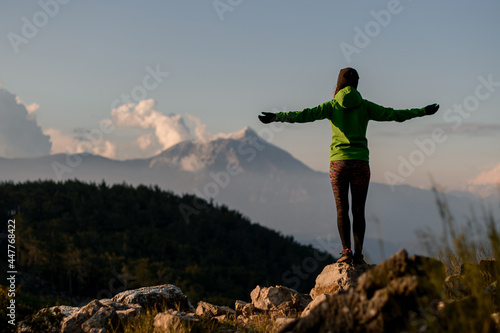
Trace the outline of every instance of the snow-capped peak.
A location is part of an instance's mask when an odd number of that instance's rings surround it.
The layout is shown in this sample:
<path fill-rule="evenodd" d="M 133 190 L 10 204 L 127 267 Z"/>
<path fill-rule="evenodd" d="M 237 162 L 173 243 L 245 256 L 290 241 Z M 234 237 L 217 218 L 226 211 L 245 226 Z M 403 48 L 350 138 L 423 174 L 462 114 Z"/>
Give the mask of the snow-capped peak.
<path fill-rule="evenodd" d="M 254 130 L 247 126 L 240 130 L 235 132 L 229 133 L 220 133 L 213 136 L 210 140 L 210 141 L 214 141 L 220 139 L 225 139 L 240 140 L 251 135 L 252 136 L 257 136 L 257 135 Z"/>

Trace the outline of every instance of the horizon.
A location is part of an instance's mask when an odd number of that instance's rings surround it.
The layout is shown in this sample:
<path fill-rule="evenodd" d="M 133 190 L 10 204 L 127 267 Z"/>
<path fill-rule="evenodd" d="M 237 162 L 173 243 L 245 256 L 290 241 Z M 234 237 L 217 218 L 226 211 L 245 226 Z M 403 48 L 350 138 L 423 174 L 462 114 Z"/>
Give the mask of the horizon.
<path fill-rule="evenodd" d="M 495 0 L 477 4 L 446 1 L 438 3 L 396 1 L 362 4 L 303 3 L 298 1 L 273 3 L 240 1 L 219 8 L 212 3 L 111 2 L 42 0 L 30 3 L 8 2 L 1 5 L 0 29 L 3 67 L 0 73 L 0 157 L 15 158 L 86 152 L 116 160 L 149 158 L 184 140 L 200 140 L 234 133 L 248 126 L 258 132 L 269 127 L 258 122 L 257 116 L 262 111 L 292 111 L 315 106 L 331 99 L 339 69 L 353 66 L 360 74 L 359 89 L 363 97 L 378 104 L 398 108 L 422 107 L 438 102 L 441 107 L 436 116 L 413 119 L 402 124 L 370 122 L 368 132 L 373 182 L 427 188 L 432 185 L 429 175 L 445 189 L 477 192 L 500 183 L 499 135 L 500 71 L 500 46 L 493 42 L 500 24 L 494 15 L 500 8 Z M 329 121 L 305 124 L 286 124 L 270 141 L 315 171 L 327 172 L 331 131 Z"/>

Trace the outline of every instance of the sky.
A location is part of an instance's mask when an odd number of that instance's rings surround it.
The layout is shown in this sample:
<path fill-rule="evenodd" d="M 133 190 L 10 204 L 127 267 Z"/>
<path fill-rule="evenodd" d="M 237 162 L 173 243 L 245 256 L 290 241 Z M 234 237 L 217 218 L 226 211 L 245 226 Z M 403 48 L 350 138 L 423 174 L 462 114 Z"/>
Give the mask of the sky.
<path fill-rule="evenodd" d="M 423 107 L 438 102 L 441 107 L 436 115 L 410 120 L 404 123 L 370 123 L 368 131 L 372 180 L 393 185 L 404 184 L 427 188 L 434 182 L 445 189 L 478 191 L 500 181 L 500 41 L 499 1 L 439 1 L 409 0 L 369 1 L 221 0 L 210 1 L 54 0 L 25 1 L 5 0 L 0 3 L 0 158 L 29 157 L 60 153 L 88 152 L 119 160 L 149 157 L 183 140 L 206 140 L 221 133 L 236 132 L 248 126 L 261 134 L 267 127 L 256 119 L 261 111 L 292 111 L 315 106 L 332 99 L 339 70 L 345 67 L 357 68 L 360 78 L 358 89 L 364 98 L 381 105 L 398 109 Z M 267 139 L 315 170 L 326 172 L 329 167 L 330 123 L 325 120 L 306 124 L 290 124 Z"/>

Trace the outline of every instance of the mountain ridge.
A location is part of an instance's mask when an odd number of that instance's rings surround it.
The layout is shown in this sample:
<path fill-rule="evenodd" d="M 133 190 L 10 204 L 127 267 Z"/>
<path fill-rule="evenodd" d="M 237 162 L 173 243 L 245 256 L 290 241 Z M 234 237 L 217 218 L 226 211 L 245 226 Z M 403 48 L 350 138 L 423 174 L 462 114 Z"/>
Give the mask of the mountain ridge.
<path fill-rule="evenodd" d="M 313 170 L 284 150 L 263 139 L 250 127 L 240 131 L 210 140 L 197 142 L 184 141 L 150 158 L 120 161 L 90 154 L 76 155 L 59 154 L 29 159 L 0 159 L 1 179 L 5 181 L 20 181 L 42 179 L 64 180 L 77 178 L 84 181 L 118 183 L 157 185 L 161 188 L 181 194 L 190 193 L 231 207 L 263 225 L 292 235 L 302 243 L 337 252 L 340 245 L 336 224 L 336 210 L 328 174 Z M 376 240 L 381 239 L 386 243 L 385 248 L 392 252 L 418 241 L 415 230 L 429 228 L 437 232 L 441 231 L 441 220 L 434 193 L 407 185 L 388 186 L 384 184 L 371 182 L 366 206 L 367 226 L 366 242 L 372 244 L 367 251 L 373 253 L 374 262 L 380 260 Z M 482 204 L 479 200 L 469 195 L 460 196 L 448 194 L 450 206 L 459 218 L 470 215 L 469 206 Z M 193 202 L 192 208 L 197 209 Z"/>

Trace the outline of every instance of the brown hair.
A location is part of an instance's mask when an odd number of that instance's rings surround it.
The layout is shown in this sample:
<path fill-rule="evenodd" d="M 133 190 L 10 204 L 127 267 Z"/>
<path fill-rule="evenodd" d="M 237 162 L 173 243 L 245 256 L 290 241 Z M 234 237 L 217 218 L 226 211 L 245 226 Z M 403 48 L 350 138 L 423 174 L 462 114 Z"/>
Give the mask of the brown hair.
<path fill-rule="evenodd" d="M 348 86 L 353 86 L 351 87 L 357 88 L 359 79 L 359 76 L 356 70 L 348 67 L 340 70 L 337 83 L 336 89 L 334 94 L 334 98 L 335 96 L 339 90 L 340 90 Z"/>

